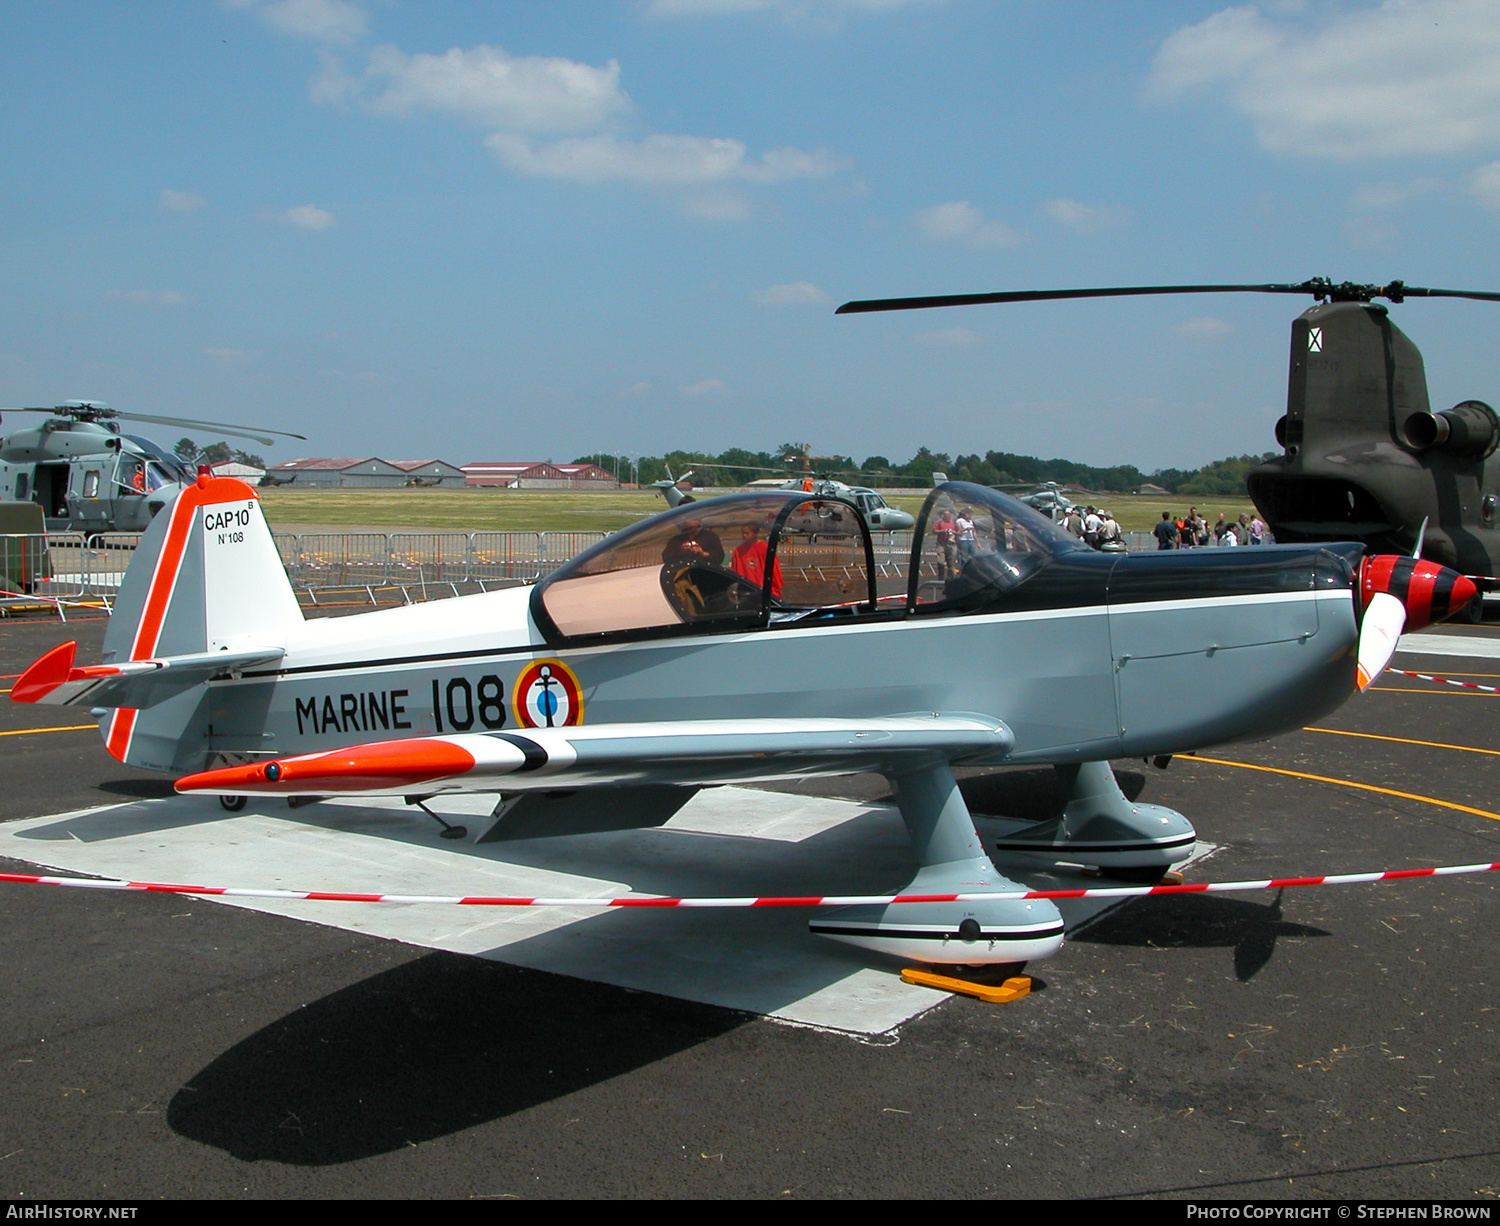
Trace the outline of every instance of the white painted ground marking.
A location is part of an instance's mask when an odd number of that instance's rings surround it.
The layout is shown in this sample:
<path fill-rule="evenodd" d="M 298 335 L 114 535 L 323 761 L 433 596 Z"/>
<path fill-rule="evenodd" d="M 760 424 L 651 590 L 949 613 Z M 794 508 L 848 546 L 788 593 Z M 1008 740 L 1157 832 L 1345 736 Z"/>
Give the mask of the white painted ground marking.
<path fill-rule="evenodd" d="M 482 796 L 448 796 L 429 803 L 448 820 L 470 825 L 469 842 L 441 841 L 430 818 L 394 799 L 333 800 L 291 811 L 276 799 L 227 815 L 212 797 L 181 797 L 0 824 L 0 854 L 58 870 L 129 879 L 272 888 L 416 893 L 551 896 L 620 894 L 707 895 L 874 893 L 904 886 L 913 869 L 904 827 L 891 807 L 724 787 L 702 791 L 663 828 L 476 844 L 493 800 Z M 803 909 L 695 910 L 618 910 L 589 916 L 556 909 L 481 909 L 246 899 L 204 899 L 358 932 L 855 1034 L 886 1033 L 945 999 L 944 994 L 899 982 L 899 964 L 810 934 Z M 1117 904 L 1109 900 L 1068 900 L 1059 905 L 1070 930 Z M 1027 871 L 1013 876 L 1033 888 L 1077 886 L 1080 882 Z"/>
<path fill-rule="evenodd" d="M 1478 658 L 1500 658 L 1500 638 L 1416 633 L 1401 636 L 1397 648 L 1397 653 L 1406 653 Z"/>

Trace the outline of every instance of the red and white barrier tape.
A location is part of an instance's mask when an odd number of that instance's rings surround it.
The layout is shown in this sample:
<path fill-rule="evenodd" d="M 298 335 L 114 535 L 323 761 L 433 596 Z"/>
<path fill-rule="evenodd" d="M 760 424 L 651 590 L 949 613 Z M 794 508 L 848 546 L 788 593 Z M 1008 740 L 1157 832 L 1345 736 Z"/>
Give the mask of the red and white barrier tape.
<path fill-rule="evenodd" d="M 524 907 L 670 907 L 697 908 L 808 907 L 1050 899 L 1115 898 L 1152 895 L 1263 890 L 1306 886 L 1369 883 L 1378 881 L 1500 871 L 1500 862 L 1442 867 L 1393 870 L 1383 872 L 1191 884 L 973 893 L 851 896 L 777 896 L 734 898 L 634 897 L 562 898 L 490 896 L 433 896 L 237 888 L 0 873 L 0 882 L 175 894 L 322 901 Z"/>
<path fill-rule="evenodd" d="M 1405 670 L 1388 669 L 1387 671 L 1401 675 L 1459 687 L 1493 693 L 1500 693 L 1500 687 L 1493 687 Z"/>

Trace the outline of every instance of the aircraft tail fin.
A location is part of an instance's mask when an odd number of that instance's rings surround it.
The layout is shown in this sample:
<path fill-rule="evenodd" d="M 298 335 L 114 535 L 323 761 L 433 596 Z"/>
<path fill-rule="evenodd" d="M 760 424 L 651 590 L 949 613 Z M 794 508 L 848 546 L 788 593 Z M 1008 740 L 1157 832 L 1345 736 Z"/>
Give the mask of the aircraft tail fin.
<path fill-rule="evenodd" d="M 303 617 L 254 489 L 235 478 L 213 478 L 204 474 L 156 517 L 142 538 L 121 587 L 104 643 L 104 663 L 111 664 L 214 653 L 238 654 L 278 646 Z M 209 721 L 201 685 L 147 710 L 119 707 L 103 723 L 107 748 L 119 760 L 149 769 L 176 770 L 201 760 Z"/>

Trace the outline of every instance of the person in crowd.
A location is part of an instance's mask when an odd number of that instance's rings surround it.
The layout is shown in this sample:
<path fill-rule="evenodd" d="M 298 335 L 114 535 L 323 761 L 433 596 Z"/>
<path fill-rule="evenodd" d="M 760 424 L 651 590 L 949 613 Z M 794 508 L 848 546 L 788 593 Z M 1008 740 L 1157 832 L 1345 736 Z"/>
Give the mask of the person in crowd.
<path fill-rule="evenodd" d="M 960 568 L 977 552 L 976 527 L 971 507 L 963 507 L 954 522 L 956 541 Z"/>
<path fill-rule="evenodd" d="M 1108 510 L 1102 512 L 1102 525 L 1100 531 L 1100 548 L 1122 539 L 1123 533 L 1120 525 Z"/>
<path fill-rule="evenodd" d="M 767 542 L 760 537 L 759 527 L 753 523 L 747 523 L 741 527 L 741 543 L 733 550 L 730 560 L 730 570 L 760 588 L 764 586 L 767 549 Z M 773 599 L 780 599 L 782 592 L 782 578 L 780 557 L 772 558 L 770 592 Z"/>
<path fill-rule="evenodd" d="M 669 540 L 663 550 L 662 559 L 664 563 L 685 562 L 705 562 L 712 565 L 723 565 L 724 551 L 720 538 L 710 529 L 705 527 L 701 519 L 687 519 L 683 524 L 678 534 Z"/>
<path fill-rule="evenodd" d="M 1092 548 L 1098 549 L 1100 544 L 1100 531 L 1103 521 L 1096 508 L 1089 505 L 1085 510 L 1083 521 L 1083 540 Z"/>
<path fill-rule="evenodd" d="M 955 522 L 952 510 L 947 507 L 942 507 L 933 521 L 933 533 L 940 559 L 940 578 L 947 578 L 956 573 L 955 554 Z"/>
<path fill-rule="evenodd" d="M 1175 548 L 1178 540 L 1178 529 L 1171 516 L 1170 512 L 1162 511 L 1160 520 L 1152 531 L 1158 542 L 1158 550 L 1165 550 Z"/>

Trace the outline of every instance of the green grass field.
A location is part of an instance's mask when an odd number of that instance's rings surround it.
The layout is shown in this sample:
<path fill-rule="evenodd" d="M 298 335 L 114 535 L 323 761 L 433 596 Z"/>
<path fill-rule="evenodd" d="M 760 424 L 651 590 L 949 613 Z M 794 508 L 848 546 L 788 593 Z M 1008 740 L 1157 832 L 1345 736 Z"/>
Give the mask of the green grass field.
<path fill-rule="evenodd" d="M 665 508 L 664 500 L 651 491 L 544 491 L 399 489 L 395 490 L 294 490 L 270 488 L 261 491 L 263 507 L 273 529 L 296 527 L 348 531 L 363 530 L 470 531 L 581 530 L 614 531 Z M 1211 524 L 1222 510 L 1233 520 L 1242 512 L 1254 513 L 1248 497 L 1215 499 L 1168 496 L 1100 495 L 1097 502 L 1113 511 L 1125 530 L 1149 531 L 1164 510 L 1180 516 L 1194 503 Z M 923 501 L 920 496 L 893 497 L 892 503 L 915 514 Z"/>

